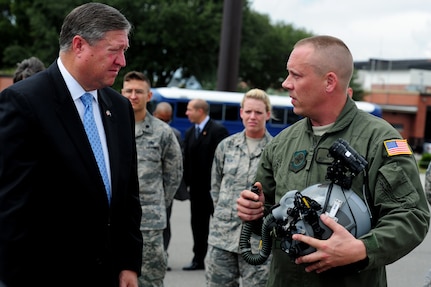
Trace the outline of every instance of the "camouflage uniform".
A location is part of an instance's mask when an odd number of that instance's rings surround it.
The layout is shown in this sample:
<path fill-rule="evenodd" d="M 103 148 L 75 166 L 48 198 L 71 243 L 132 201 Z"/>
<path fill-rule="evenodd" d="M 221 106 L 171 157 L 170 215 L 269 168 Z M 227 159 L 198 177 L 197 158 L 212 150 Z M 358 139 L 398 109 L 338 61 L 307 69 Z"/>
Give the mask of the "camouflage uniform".
<path fill-rule="evenodd" d="M 425 178 L 425 193 L 428 201 L 431 205 L 431 161 L 426 171 Z M 431 269 L 430 269 L 427 274 L 425 278 L 425 281 L 423 287 L 431 287 Z"/>
<path fill-rule="evenodd" d="M 431 161 L 426 171 L 425 180 L 425 193 L 428 201 L 431 205 Z"/>
<path fill-rule="evenodd" d="M 141 230 L 144 239 L 142 275 L 139 279 L 141 287 L 154 286 L 163 286 L 163 282 L 166 271 L 167 264 L 167 260 L 163 245 L 163 230 L 166 226 L 167 222 L 166 209 L 171 203 L 175 193 L 179 186 L 183 173 L 182 158 L 182 154 L 180 146 L 170 126 L 158 119 L 147 113 L 144 121 L 136 124 L 135 134 L 137 149 L 138 169 L 140 200 L 142 209 Z"/>
<path fill-rule="evenodd" d="M 236 201 L 242 190 L 249 189 L 253 185 L 259 159 L 265 146 L 273 137 L 266 131 L 264 138 L 260 141 L 255 151 L 249 153 L 244 130 L 223 140 L 216 149 L 212 167 L 211 184 L 211 194 L 214 204 L 214 215 L 210 223 L 210 232 L 208 240 L 209 248 L 205 259 L 207 286 L 239 286 L 239 278 L 242 277 L 242 286 L 265 286 L 269 270 L 270 258 L 264 264 L 257 266 L 251 265 L 245 262 L 239 253 L 239 243 L 242 223 L 241 219 L 237 216 Z M 256 248 L 259 242 L 258 238 L 252 238 L 252 245 Z"/>

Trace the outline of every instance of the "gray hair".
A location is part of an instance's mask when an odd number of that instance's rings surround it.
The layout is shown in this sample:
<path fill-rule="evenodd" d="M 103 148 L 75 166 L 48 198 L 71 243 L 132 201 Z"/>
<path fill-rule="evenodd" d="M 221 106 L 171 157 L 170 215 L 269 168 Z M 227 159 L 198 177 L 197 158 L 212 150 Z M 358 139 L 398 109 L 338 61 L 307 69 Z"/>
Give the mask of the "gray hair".
<path fill-rule="evenodd" d="M 85 39 L 90 45 L 92 45 L 104 38 L 106 32 L 120 30 L 124 30 L 130 33 L 132 26 L 125 16 L 116 9 L 105 4 L 92 2 L 84 4 L 73 9 L 65 18 L 61 30 L 59 39 L 60 51 L 65 51 L 71 49 L 72 40 L 74 36 L 79 35 Z"/>
<path fill-rule="evenodd" d="M 45 66 L 44 66 L 43 62 L 36 57 L 31 57 L 27 59 L 25 59 L 21 62 L 17 64 L 17 67 L 14 73 L 13 79 L 13 83 L 15 83 L 19 81 L 29 77 L 38 72 L 45 70 Z"/>

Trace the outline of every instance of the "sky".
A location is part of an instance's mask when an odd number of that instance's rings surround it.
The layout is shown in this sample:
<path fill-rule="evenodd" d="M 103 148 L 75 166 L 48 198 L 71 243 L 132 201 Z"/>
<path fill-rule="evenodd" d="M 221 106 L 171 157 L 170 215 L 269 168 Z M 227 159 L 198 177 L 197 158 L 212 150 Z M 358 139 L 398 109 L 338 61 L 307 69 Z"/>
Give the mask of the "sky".
<path fill-rule="evenodd" d="M 273 23 L 281 21 L 287 24 L 291 24 L 296 28 L 305 30 L 316 35 L 329 35 L 337 37 L 344 41 L 351 51 L 355 61 L 367 61 L 372 58 L 376 59 L 394 60 L 431 59 L 431 0 L 304 0 L 251 0 L 251 8 L 257 12 L 268 15 Z"/>

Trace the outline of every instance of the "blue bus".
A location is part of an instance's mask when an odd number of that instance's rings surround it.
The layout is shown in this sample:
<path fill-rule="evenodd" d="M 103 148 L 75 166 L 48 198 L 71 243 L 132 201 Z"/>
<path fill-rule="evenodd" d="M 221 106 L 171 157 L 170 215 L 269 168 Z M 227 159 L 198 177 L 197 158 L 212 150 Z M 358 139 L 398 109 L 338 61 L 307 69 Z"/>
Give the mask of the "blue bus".
<path fill-rule="evenodd" d="M 186 130 L 192 125 L 186 115 L 187 104 L 190 100 L 198 98 L 206 100 L 210 106 L 210 117 L 224 125 L 228 130 L 231 135 L 244 129 L 241 119 L 239 115 L 240 106 L 244 93 L 219 91 L 201 90 L 185 89 L 173 87 L 152 88 L 153 96 L 147 108 L 151 113 L 159 102 L 166 102 L 170 103 L 173 109 L 173 115 L 171 125 L 179 130 L 183 137 Z M 271 117 L 266 126 L 267 130 L 274 136 L 282 130 L 302 118 L 293 112 L 293 107 L 290 97 L 286 96 L 269 95 L 272 108 Z M 359 108 L 370 113 L 380 117 L 382 116 L 381 109 L 378 105 L 366 102 L 355 101 Z"/>

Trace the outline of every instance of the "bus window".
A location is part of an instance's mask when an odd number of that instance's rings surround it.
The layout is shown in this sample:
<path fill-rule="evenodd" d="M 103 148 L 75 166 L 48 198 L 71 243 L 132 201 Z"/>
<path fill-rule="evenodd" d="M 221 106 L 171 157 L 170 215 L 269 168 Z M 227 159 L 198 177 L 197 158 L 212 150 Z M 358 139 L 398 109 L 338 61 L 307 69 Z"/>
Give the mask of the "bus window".
<path fill-rule="evenodd" d="M 285 113 L 284 113 L 286 109 L 284 108 L 279 108 L 273 107 L 271 114 L 271 123 L 274 124 L 279 124 L 281 125 L 285 123 Z"/>
<path fill-rule="evenodd" d="M 185 102 L 177 102 L 176 104 L 176 108 L 175 117 L 178 118 L 186 118 L 187 104 L 189 103 Z"/>
<path fill-rule="evenodd" d="M 223 106 L 224 105 L 220 104 L 211 103 L 210 106 L 210 117 L 215 120 L 223 120 Z"/>
<path fill-rule="evenodd" d="M 236 105 L 225 105 L 225 119 L 223 120 L 232 121 L 237 121 L 239 117 L 239 107 Z"/>

